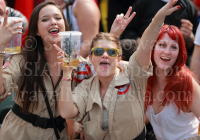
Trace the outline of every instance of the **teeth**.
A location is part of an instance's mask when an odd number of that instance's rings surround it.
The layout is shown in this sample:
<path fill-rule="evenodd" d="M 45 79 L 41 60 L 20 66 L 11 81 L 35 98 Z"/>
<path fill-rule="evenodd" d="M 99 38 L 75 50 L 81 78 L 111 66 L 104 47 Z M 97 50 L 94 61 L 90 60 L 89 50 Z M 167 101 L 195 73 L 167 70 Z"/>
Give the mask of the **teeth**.
<path fill-rule="evenodd" d="M 48 32 L 58 32 L 58 29 L 52 29 Z"/>
<path fill-rule="evenodd" d="M 99 64 L 110 64 L 107 62 L 102 62 Z"/>
<path fill-rule="evenodd" d="M 170 58 L 164 57 L 160 57 L 163 59 L 170 60 Z"/>

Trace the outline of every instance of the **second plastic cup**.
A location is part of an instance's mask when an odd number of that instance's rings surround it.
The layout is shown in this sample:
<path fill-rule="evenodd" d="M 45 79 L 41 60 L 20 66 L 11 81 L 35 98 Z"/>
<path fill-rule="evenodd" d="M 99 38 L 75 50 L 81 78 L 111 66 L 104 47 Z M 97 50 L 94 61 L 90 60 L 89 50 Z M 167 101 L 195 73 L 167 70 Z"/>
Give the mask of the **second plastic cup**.
<path fill-rule="evenodd" d="M 21 52 L 21 46 L 22 38 L 22 34 L 16 34 L 6 46 L 5 51 L 4 49 L 5 53 L 12 54 L 16 54 Z M 8 23 L 12 23 L 10 22 L 17 20 L 22 20 L 22 18 L 16 17 L 8 17 Z M 22 22 L 14 24 L 14 26 L 22 26 Z M 22 31 L 22 29 L 18 29 L 16 30 Z M 3 25 L 3 18 L 1 21 Z"/>
<path fill-rule="evenodd" d="M 64 52 L 65 53 L 64 56 L 63 61 L 65 62 L 64 65 L 66 67 L 73 66 L 77 67 L 79 63 L 80 50 L 81 42 L 81 37 L 82 33 L 77 31 L 68 31 L 64 32 L 61 32 L 59 33 L 61 41 L 61 48 Z"/>

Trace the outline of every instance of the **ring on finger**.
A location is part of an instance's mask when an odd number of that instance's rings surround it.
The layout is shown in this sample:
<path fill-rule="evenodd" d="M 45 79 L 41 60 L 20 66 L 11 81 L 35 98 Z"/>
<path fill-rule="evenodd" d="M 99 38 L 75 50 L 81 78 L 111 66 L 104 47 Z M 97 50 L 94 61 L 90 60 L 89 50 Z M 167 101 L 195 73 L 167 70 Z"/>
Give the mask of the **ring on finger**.
<path fill-rule="evenodd" d="M 56 58 L 60 59 L 58 58 L 63 58 L 63 56 L 59 56 Z"/>
<path fill-rule="evenodd" d="M 123 19 L 127 20 L 128 18 L 127 17 L 123 17 Z"/>

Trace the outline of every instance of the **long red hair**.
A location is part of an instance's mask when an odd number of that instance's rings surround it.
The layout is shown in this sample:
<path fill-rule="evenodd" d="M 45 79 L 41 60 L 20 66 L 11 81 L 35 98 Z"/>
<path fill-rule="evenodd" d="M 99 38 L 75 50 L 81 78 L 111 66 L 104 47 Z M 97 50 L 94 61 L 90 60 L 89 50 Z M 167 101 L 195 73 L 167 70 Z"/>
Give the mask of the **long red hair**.
<path fill-rule="evenodd" d="M 156 42 L 161 39 L 164 34 L 167 33 L 171 39 L 176 40 L 179 45 L 179 53 L 176 61 L 171 70 L 168 74 L 165 79 L 167 83 L 164 89 L 163 95 L 163 99 L 161 103 L 164 107 L 167 103 L 168 105 L 170 101 L 173 101 L 177 106 L 180 113 L 180 110 L 185 111 L 189 109 L 189 106 L 192 100 L 193 94 L 193 90 L 192 77 L 194 77 L 194 74 L 187 68 L 185 64 L 187 59 L 187 55 L 186 48 L 183 35 L 177 27 L 172 25 L 164 25 L 161 29 Z M 153 66 L 153 76 L 149 77 L 147 83 L 147 87 L 145 97 L 145 104 L 146 110 L 150 104 L 151 106 L 153 102 L 153 95 L 152 88 L 154 85 L 154 78 L 156 75 L 155 71 L 156 67 L 156 66 L 153 55 L 154 55 L 154 50 L 152 50 L 152 54 L 151 58 Z"/>

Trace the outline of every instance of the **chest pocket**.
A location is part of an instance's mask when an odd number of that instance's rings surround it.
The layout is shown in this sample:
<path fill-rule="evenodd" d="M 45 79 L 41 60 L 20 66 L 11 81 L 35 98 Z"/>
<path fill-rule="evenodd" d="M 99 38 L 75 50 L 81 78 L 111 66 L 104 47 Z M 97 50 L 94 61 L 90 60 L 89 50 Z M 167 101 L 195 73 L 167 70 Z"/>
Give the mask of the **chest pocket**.
<path fill-rule="evenodd" d="M 144 115 L 143 111 L 144 110 L 140 107 L 144 105 L 142 104 L 141 106 L 141 103 L 136 95 L 136 94 L 129 93 L 128 90 L 132 90 L 131 89 L 128 85 L 125 85 L 126 89 L 122 89 L 125 91 L 127 95 L 123 97 L 125 98 L 122 101 L 121 99 L 116 102 L 115 107 L 113 123 L 113 131 L 114 131 L 116 135 L 117 133 L 116 138 L 119 137 L 123 139 L 134 139 L 135 135 L 140 133 L 144 126 L 143 115 Z M 117 95 L 121 97 L 123 94 L 121 95 Z M 127 91 L 128 93 L 130 94 L 127 94 Z"/>
<path fill-rule="evenodd" d="M 94 103 L 92 104 L 88 104 L 87 108 L 86 109 L 87 114 L 83 120 L 83 124 L 85 132 L 87 136 L 88 140 L 103 139 L 105 136 L 107 132 L 102 130 L 100 122 L 101 114 L 101 110 L 98 104 Z"/>

